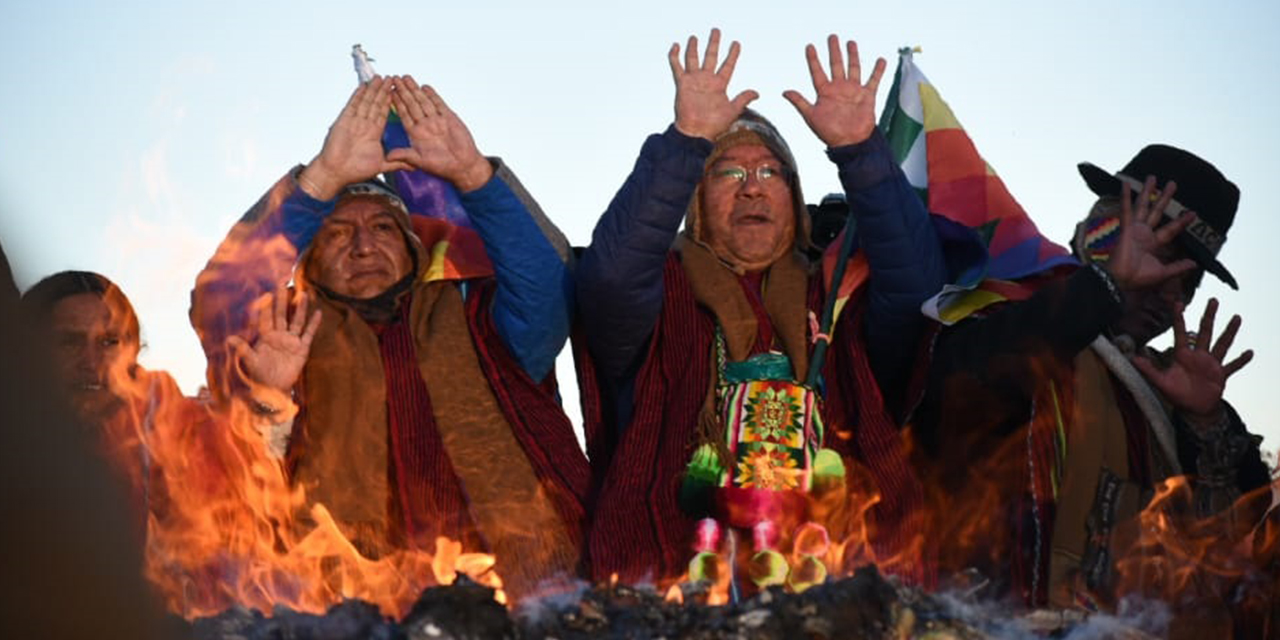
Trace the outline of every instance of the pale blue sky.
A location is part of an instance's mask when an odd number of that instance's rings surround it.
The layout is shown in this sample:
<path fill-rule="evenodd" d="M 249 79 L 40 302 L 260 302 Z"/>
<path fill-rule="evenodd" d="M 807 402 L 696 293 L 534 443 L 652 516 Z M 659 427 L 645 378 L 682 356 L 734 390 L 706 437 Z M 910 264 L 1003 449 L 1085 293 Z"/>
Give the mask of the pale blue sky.
<path fill-rule="evenodd" d="M 98 270 L 119 282 L 141 313 L 145 342 L 144 365 L 171 370 L 190 394 L 202 380 L 203 358 L 186 318 L 189 290 L 199 269 L 235 219 L 290 165 L 311 159 L 356 81 L 348 53 L 352 44 L 362 43 L 382 73 L 409 73 L 435 86 L 470 126 L 483 152 L 504 157 L 574 244 L 587 244 L 594 222 L 629 170 L 644 136 L 669 124 L 673 94 L 665 54 L 671 42 L 718 27 L 745 47 L 732 90 L 754 88 L 765 96 L 754 105 L 779 126 L 795 151 L 810 201 L 839 186 L 821 146 L 779 94 L 790 87 L 810 92 L 802 47 L 833 32 L 859 40 L 864 57 L 888 57 L 901 45 L 921 45 L 916 62 L 952 107 L 980 150 L 1046 234 L 1063 243 L 1092 200 L 1074 168 L 1086 159 L 1114 171 L 1149 141 L 1185 146 L 1217 164 L 1243 190 L 1240 212 L 1222 257 L 1243 288 L 1234 293 L 1210 277 L 1191 311 L 1195 319 L 1210 294 L 1245 319 L 1237 345 L 1255 348 L 1256 361 L 1229 382 L 1228 395 L 1272 450 L 1279 446 L 1280 344 L 1275 255 L 1280 220 L 1265 195 L 1278 178 L 1280 135 L 1272 114 L 1278 99 L 1280 5 L 1273 2 L 1075 2 L 771 2 L 516 3 L 8 2 L 0 8 L 0 202 L 0 238 L 24 289 L 49 272 L 70 268 Z"/>

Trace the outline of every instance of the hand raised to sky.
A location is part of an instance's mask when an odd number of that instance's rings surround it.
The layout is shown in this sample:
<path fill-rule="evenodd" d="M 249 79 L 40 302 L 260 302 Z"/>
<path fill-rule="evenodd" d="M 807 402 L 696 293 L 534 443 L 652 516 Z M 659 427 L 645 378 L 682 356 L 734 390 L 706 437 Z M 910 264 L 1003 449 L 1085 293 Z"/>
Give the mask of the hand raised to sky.
<path fill-rule="evenodd" d="M 727 91 L 740 51 L 739 42 L 732 42 L 724 62 L 717 69 L 721 31 L 712 29 L 704 58 L 699 64 L 696 35 L 689 37 L 682 66 L 679 43 L 672 43 L 668 57 L 676 88 L 675 107 L 675 127 L 686 135 L 714 141 L 718 136 L 726 131 L 750 103 L 760 96 L 755 90 L 745 90 L 730 100 Z"/>
<path fill-rule="evenodd" d="M 228 345 L 237 356 L 243 371 L 251 381 L 285 393 L 289 392 L 301 374 L 309 354 L 309 349 L 320 325 L 321 313 L 317 308 L 307 320 L 308 297 L 299 291 L 294 297 L 294 309 L 291 318 L 289 312 L 289 295 L 286 289 L 280 288 L 260 299 L 251 311 L 257 316 L 257 336 L 252 345 L 243 337 L 234 335 L 227 339 Z"/>
<path fill-rule="evenodd" d="M 794 106 L 811 129 L 829 148 L 859 143 L 869 138 L 876 126 L 875 101 L 879 83 L 887 66 L 884 58 L 877 58 L 873 71 L 865 84 L 861 83 L 861 66 L 856 41 L 847 41 L 848 62 L 846 66 L 837 35 L 833 34 L 828 37 L 830 76 L 824 71 L 815 46 L 811 44 L 806 46 L 806 57 L 816 97 L 812 104 L 797 90 L 787 90 L 782 95 Z"/>
<path fill-rule="evenodd" d="M 361 84 L 355 91 L 329 130 L 320 153 L 299 175 L 299 185 L 310 195 L 320 200 L 329 200 L 337 196 L 346 185 L 366 180 L 384 172 L 410 168 L 405 163 L 389 160 L 384 154 L 381 138 L 391 104 L 392 83 L 388 78 L 376 77 L 370 82 Z"/>
<path fill-rule="evenodd" d="M 450 181 L 461 192 L 473 191 L 483 186 L 493 175 L 492 165 L 478 150 L 471 134 L 463 122 L 430 86 L 418 84 L 408 75 L 394 78 L 395 88 L 392 94 L 392 101 L 408 135 L 411 147 L 395 149 L 388 154 L 388 160 L 402 162 Z"/>
<path fill-rule="evenodd" d="M 1149 175 L 1134 205 L 1129 183 L 1122 184 L 1120 228 L 1115 245 L 1104 267 L 1121 290 L 1134 290 L 1151 287 L 1195 268 L 1196 264 L 1192 259 L 1182 259 L 1166 264 L 1158 255 L 1159 249 L 1172 241 L 1195 218 L 1191 212 L 1186 212 L 1178 219 L 1156 229 L 1164 215 L 1164 210 L 1176 190 L 1176 184 L 1170 180 L 1157 197 L 1153 197 L 1156 180 Z"/>
<path fill-rule="evenodd" d="M 1173 361 L 1163 369 L 1141 355 L 1133 357 L 1133 365 L 1195 426 L 1221 424 L 1225 408 L 1222 400 L 1227 379 L 1250 362 L 1253 356 L 1253 350 L 1247 350 L 1228 363 L 1223 363 L 1241 324 L 1240 316 L 1234 315 L 1217 341 L 1213 340 L 1213 327 L 1218 305 L 1217 299 L 1210 299 L 1193 340 L 1186 330 L 1182 304 L 1176 307 L 1174 317 L 1174 336 Z"/>

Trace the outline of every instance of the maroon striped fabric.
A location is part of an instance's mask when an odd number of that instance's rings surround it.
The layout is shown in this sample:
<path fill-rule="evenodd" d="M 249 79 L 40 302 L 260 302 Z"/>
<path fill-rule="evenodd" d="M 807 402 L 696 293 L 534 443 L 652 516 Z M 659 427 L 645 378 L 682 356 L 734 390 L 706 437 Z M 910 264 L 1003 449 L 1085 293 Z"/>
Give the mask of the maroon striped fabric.
<path fill-rule="evenodd" d="M 577 378 L 583 430 L 592 483 L 603 478 L 610 464 L 613 452 L 617 449 L 617 431 L 611 421 L 607 422 L 604 416 L 616 414 L 616 407 L 609 403 L 595 368 L 579 316 L 575 321 L 570 340 Z"/>
<path fill-rule="evenodd" d="M 665 266 L 663 308 L 635 384 L 636 398 L 632 422 L 625 430 L 599 489 L 588 541 L 592 575 L 601 581 L 616 573 L 624 581 L 654 580 L 678 577 L 685 572 L 690 557 L 694 521 L 677 506 L 679 487 L 696 438 L 696 422 L 710 380 L 714 326 L 710 312 L 697 305 L 678 258 L 672 253 Z M 895 425 L 888 416 L 863 351 L 858 300 L 852 299 L 837 329 L 838 338 L 824 368 L 828 387 L 824 411 L 827 427 L 826 446 L 866 465 L 884 495 L 876 510 L 876 550 L 887 557 L 908 545 L 922 531 L 919 514 L 924 499 L 921 486 L 907 465 L 906 453 Z M 931 563 L 908 568 L 905 578 L 919 582 L 931 579 Z M 810 278 L 809 308 L 819 309 L 822 297 L 819 278 Z"/>
<path fill-rule="evenodd" d="M 931 588 L 937 583 L 936 563 L 923 541 L 926 530 L 923 485 L 911 467 L 902 434 L 887 408 L 866 354 L 862 321 L 865 310 L 862 298 L 865 288 L 853 292 L 836 323 L 828 356 L 821 369 L 826 383 L 824 413 L 826 431 L 825 446 L 862 465 L 869 471 L 880 493 L 880 500 L 871 512 L 874 528 L 871 542 L 878 558 L 911 557 L 914 563 L 894 566 L 890 571 L 907 581 Z M 820 278 L 810 278 L 809 309 L 820 310 L 824 296 Z M 912 548 L 924 548 L 918 558 Z"/>
<path fill-rule="evenodd" d="M 409 300 L 404 300 L 397 318 L 389 326 L 376 327 L 385 376 L 392 469 L 403 523 L 409 542 L 430 550 L 434 547 L 435 536 L 442 535 L 461 541 L 468 550 L 484 549 L 468 512 L 466 496 L 447 453 L 435 422 L 430 396 L 418 366 L 413 336 L 408 320 Z"/>
<path fill-rule="evenodd" d="M 715 327 L 708 312 L 699 312 L 679 261 L 670 257 L 664 267 L 664 304 L 644 364 L 635 381 L 636 399 L 631 423 L 625 428 L 598 493 L 587 543 L 592 576 L 601 581 L 615 574 L 629 582 L 680 576 L 689 561 L 694 521 L 678 509 L 678 488 L 694 441 L 697 414 L 703 402 L 710 372 L 710 346 Z"/>
<path fill-rule="evenodd" d="M 572 424 L 560 405 L 554 372 L 540 384 L 531 379 L 506 348 L 496 330 L 490 315 L 495 280 L 477 281 L 466 302 L 466 313 L 479 363 L 502 412 L 528 459 L 541 485 L 565 524 L 565 528 L 574 544 L 582 546 L 586 517 L 585 506 L 591 483 L 591 469 L 575 437 Z"/>
<path fill-rule="evenodd" d="M 753 355 L 764 353 L 774 348 L 775 338 L 774 330 L 763 299 L 763 284 L 764 272 L 747 273 L 739 277 L 739 282 L 756 317 L 757 323 L 757 338 L 749 353 Z"/>

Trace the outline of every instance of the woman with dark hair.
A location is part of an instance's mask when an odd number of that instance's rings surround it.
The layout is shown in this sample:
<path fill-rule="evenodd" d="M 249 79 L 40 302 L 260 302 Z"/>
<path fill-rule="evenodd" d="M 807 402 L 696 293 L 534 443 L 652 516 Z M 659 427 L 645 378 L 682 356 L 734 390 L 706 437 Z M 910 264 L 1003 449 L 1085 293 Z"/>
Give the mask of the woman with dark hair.
<path fill-rule="evenodd" d="M 161 610 L 136 569 L 142 563 L 141 548 L 132 544 L 130 527 L 137 525 L 126 508 L 125 495 L 112 481 L 108 466 L 98 457 L 52 386 L 52 361 L 22 320 L 22 301 L 2 248 L 0 248 L 0 354 L 0 426 L 0 468 L 5 469 L 6 482 L 0 484 L 0 501 L 9 515 L 0 531 L 0 637 L 113 637 L 147 639 L 173 637 L 172 630 L 161 628 Z M 45 307 L 51 293 L 74 278 L 63 276 L 36 291 L 29 304 Z"/>
<path fill-rule="evenodd" d="M 79 423 L 92 430 L 91 440 L 128 488 L 139 543 L 146 537 L 148 518 L 165 518 L 177 484 L 181 484 L 181 495 L 211 496 L 221 492 L 225 483 L 221 429 L 206 406 L 183 395 L 175 380 L 167 372 L 147 370 L 136 362 L 141 348 L 140 324 L 132 305 L 118 286 L 101 274 L 85 271 L 62 271 L 44 278 L 22 296 L 21 307 L 34 335 L 46 343 L 56 388 L 74 412 Z"/>
<path fill-rule="evenodd" d="M 118 286 L 101 274 L 85 271 L 62 271 L 44 278 L 23 295 L 23 306 L 38 334 L 48 339 L 55 371 L 68 400 L 83 422 L 94 424 L 107 420 L 124 407 L 124 402 L 138 378 L 137 357 L 141 347 L 139 322 L 133 307 Z"/>

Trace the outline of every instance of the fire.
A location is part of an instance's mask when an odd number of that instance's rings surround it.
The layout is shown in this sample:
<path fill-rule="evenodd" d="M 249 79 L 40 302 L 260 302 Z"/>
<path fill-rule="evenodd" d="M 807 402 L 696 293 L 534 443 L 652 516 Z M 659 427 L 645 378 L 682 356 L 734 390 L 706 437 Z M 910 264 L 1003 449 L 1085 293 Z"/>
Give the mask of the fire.
<path fill-rule="evenodd" d="M 304 490 L 290 484 L 281 464 L 268 456 L 244 408 L 237 406 L 224 421 L 206 413 L 202 422 L 158 421 L 146 444 L 165 481 L 166 503 L 161 513 L 152 513 L 148 526 L 146 575 L 159 589 L 171 611 L 189 618 L 213 615 L 235 604 L 270 612 L 277 605 L 316 614 L 345 599 L 361 599 L 377 605 L 385 614 L 399 617 L 405 613 L 424 587 L 452 583 L 459 573 L 497 590 L 497 600 L 506 603 L 491 554 L 463 553 L 461 544 L 445 538 L 436 539 L 434 553 L 406 548 L 371 559 L 348 538 L 321 503 L 308 507 Z"/>
<path fill-rule="evenodd" d="M 1190 483 L 1186 477 L 1176 477 L 1161 483 L 1151 501 L 1130 528 L 1116 532 L 1129 542 L 1116 561 L 1116 593 L 1125 596 L 1139 596 L 1168 603 L 1173 610 L 1176 623 L 1229 636 L 1231 628 L 1262 626 L 1278 604 L 1276 550 L 1279 532 L 1275 527 L 1280 511 L 1273 510 L 1264 518 L 1260 518 L 1272 505 L 1274 483 L 1242 497 L 1231 507 L 1211 517 L 1197 517 Z"/>
<path fill-rule="evenodd" d="M 139 437 L 146 450 L 151 474 L 158 477 L 149 499 L 145 572 L 172 612 L 191 619 L 216 614 L 235 604 L 269 612 L 279 604 L 301 612 L 319 613 L 347 598 L 357 598 L 377 605 L 386 615 L 403 616 L 425 587 L 452 583 L 459 573 L 497 590 L 497 600 L 506 602 L 492 556 L 462 552 L 461 544 L 440 537 L 432 549 L 400 549 L 376 554 L 361 547 L 321 504 L 310 504 L 303 487 L 291 483 L 282 461 L 272 457 L 250 409 L 234 399 L 228 384 L 237 365 L 224 355 L 213 356 L 209 367 L 223 375 L 213 382 L 212 397 L 220 399 L 219 410 L 183 397 L 149 398 L 143 389 L 136 393 L 154 407 Z M 244 272 L 238 281 L 288 280 L 298 254 L 283 236 L 225 245 L 219 249 L 236 255 L 219 257 Z M 241 294 L 212 288 L 192 306 L 197 327 L 225 327 L 227 315 L 243 311 L 232 307 Z M 220 344 L 227 336 L 201 335 L 210 344 Z"/>
<path fill-rule="evenodd" d="M 808 518 L 792 530 L 784 531 L 775 526 L 745 530 L 709 520 L 699 522 L 696 546 L 699 552 L 691 555 L 690 570 L 675 578 L 660 582 L 658 586 L 667 602 L 683 603 L 692 596 L 701 604 L 713 606 L 722 605 L 750 596 L 770 583 L 796 594 L 831 579 L 850 577 L 861 567 L 872 563 L 884 571 L 915 579 L 923 562 L 923 536 L 914 536 L 909 544 L 891 550 L 873 544 L 875 527 L 871 511 L 880 501 L 880 494 L 872 489 L 869 478 L 855 477 L 852 490 L 844 485 L 810 495 L 805 509 Z M 833 540 L 832 532 L 841 537 Z"/>

